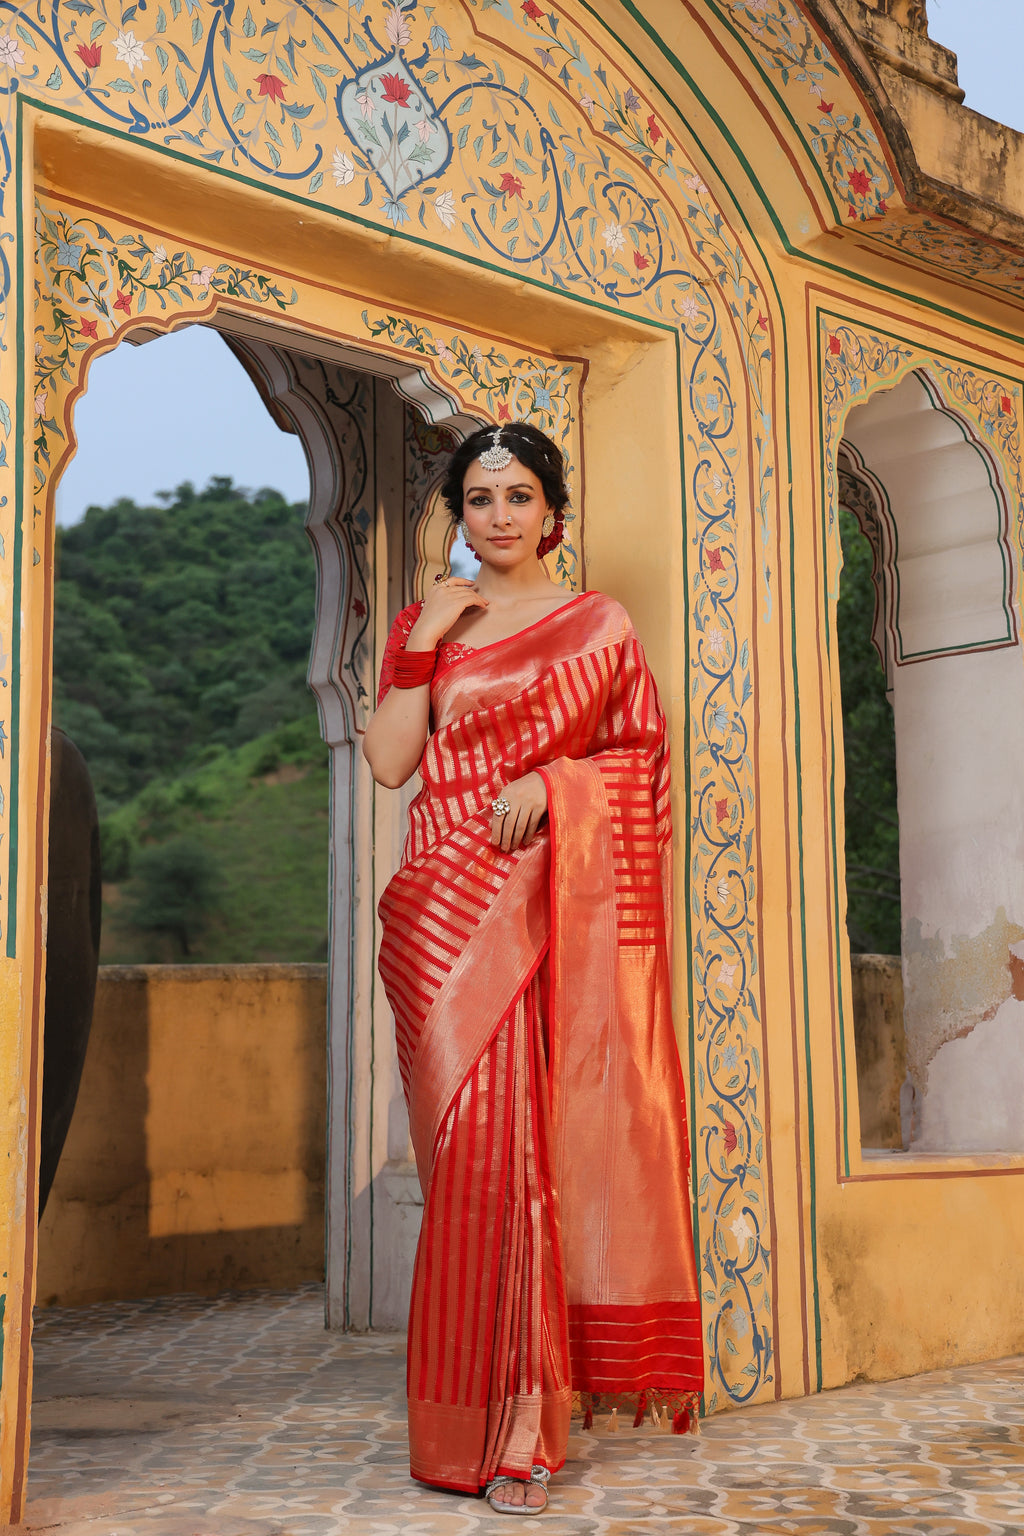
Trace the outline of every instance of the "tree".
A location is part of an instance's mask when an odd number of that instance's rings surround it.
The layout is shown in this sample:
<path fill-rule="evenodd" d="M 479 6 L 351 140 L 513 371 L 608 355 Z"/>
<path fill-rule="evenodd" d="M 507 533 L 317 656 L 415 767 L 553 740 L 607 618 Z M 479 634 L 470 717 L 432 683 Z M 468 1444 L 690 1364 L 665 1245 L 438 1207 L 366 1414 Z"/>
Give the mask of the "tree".
<path fill-rule="evenodd" d="M 128 890 L 128 917 L 133 926 L 144 931 L 169 937 L 178 947 L 181 957 L 187 959 L 193 955 L 195 944 L 205 931 L 216 908 L 222 881 L 216 865 L 202 844 L 192 838 L 181 836 L 162 844 L 142 848 L 135 854 L 133 875 Z"/>
<path fill-rule="evenodd" d="M 893 711 L 887 695 L 885 674 L 872 640 L 876 600 L 871 547 L 853 514 L 841 508 L 839 515 L 844 558 L 838 606 L 838 648 L 840 661 L 846 781 L 845 798 L 847 891 L 847 927 L 853 952 L 900 954 L 901 925 L 895 733 Z"/>

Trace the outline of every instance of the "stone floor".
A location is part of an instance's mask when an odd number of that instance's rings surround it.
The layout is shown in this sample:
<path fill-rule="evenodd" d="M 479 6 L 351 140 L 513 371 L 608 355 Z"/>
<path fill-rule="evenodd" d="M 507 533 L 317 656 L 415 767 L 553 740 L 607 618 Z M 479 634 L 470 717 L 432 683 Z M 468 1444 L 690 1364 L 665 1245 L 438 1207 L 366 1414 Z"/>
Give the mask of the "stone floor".
<path fill-rule="evenodd" d="M 40 1313 L 37 1327 L 36 1386 L 27 1530 L 73 1536 L 496 1536 L 511 1526 L 479 1500 L 436 1492 L 410 1482 L 406 1471 L 402 1337 L 326 1335 L 319 1288 L 286 1293 L 250 1293 L 210 1300 L 182 1297 Z M 699 1439 L 662 1434 L 572 1434 L 567 1469 L 552 1483 L 550 1509 L 537 1529 L 549 1536 L 622 1536 L 660 1532 L 705 1536 L 1022 1536 L 1024 1518 L 1024 1358 L 715 1416 Z"/>

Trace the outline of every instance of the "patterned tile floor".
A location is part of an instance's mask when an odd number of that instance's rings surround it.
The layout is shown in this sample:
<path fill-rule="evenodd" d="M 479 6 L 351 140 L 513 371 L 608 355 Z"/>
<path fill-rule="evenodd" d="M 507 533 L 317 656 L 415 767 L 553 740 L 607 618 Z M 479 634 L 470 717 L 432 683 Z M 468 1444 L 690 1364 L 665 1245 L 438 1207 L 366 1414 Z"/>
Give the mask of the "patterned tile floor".
<path fill-rule="evenodd" d="M 403 1338 L 395 1335 L 347 1336 L 324 1333 L 320 1288 L 284 1293 L 248 1293 L 210 1300 L 182 1297 L 40 1313 L 36 1336 L 36 1385 L 27 1531 L 80 1536 L 488 1536 L 509 1533 L 511 1517 L 494 1515 L 482 1501 L 428 1490 L 408 1479 L 403 1406 Z M 715 1416 L 700 1439 L 662 1434 L 572 1434 L 569 1465 L 552 1484 L 549 1511 L 535 1528 L 547 1536 L 628 1536 L 670 1532 L 688 1536 L 1020 1536 L 1024 1529 L 1024 1359 L 1015 1359 Z"/>

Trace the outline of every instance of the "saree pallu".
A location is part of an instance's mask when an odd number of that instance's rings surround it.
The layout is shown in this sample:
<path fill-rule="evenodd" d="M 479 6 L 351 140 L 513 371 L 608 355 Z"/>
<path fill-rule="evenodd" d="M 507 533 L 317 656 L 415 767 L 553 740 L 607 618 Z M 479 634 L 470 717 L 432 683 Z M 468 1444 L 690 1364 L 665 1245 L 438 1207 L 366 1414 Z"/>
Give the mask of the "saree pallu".
<path fill-rule="evenodd" d="M 382 897 L 380 972 L 396 1019 L 398 1051 L 425 1204 L 410 1309 L 408 1383 L 411 1474 L 429 1483 L 475 1492 L 497 1474 L 528 1476 L 533 1464 L 557 1470 L 564 1462 L 573 1395 L 645 1402 L 651 1396 L 692 1411 L 704 1384 L 699 1305 L 690 1220 L 689 1159 L 682 1077 L 671 1017 L 668 940 L 671 840 L 666 725 L 641 647 L 622 607 L 597 593 L 583 594 L 521 633 L 438 669 L 432 688 L 433 731 L 424 754 L 402 866 Z M 548 821 L 527 847 L 509 855 L 490 845 L 491 801 L 501 787 L 535 769 L 548 789 Z"/>

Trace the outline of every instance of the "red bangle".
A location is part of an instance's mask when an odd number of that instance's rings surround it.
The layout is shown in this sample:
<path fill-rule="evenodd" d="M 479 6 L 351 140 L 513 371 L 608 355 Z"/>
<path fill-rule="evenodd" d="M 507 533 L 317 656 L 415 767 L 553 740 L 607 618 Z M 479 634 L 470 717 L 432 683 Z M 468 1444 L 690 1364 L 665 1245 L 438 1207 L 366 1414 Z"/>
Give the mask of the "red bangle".
<path fill-rule="evenodd" d="M 401 689 L 420 687 L 430 683 L 434 675 L 436 664 L 436 651 L 410 651 L 403 648 L 394 658 L 393 685 Z"/>

